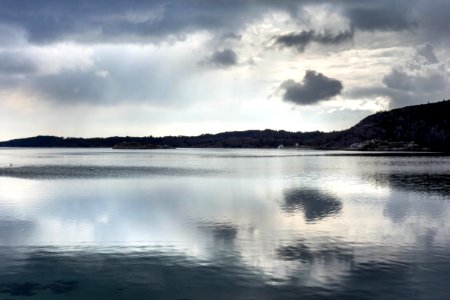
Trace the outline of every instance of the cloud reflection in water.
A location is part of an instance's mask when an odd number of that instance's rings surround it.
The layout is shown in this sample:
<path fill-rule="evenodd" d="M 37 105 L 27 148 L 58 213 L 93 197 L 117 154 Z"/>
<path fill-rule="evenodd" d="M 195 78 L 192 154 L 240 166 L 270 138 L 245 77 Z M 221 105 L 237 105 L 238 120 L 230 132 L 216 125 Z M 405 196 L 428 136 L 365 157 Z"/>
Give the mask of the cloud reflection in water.
<path fill-rule="evenodd" d="M 85 167 L 67 166 L 76 174 L 55 180 L 41 177 L 0 176 L 0 298 L 8 298 L 19 292 L 53 296 L 53 290 L 66 292 L 69 296 L 100 295 L 106 299 L 136 298 L 189 299 L 233 298 L 238 299 L 354 299 L 407 298 L 418 293 L 432 290 L 436 300 L 449 291 L 444 278 L 449 275 L 450 223 L 450 204 L 444 167 L 433 173 L 438 163 L 432 163 L 423 171 L 400 158 L 344 156 L 301 157 L 297 156 L 280 157 L 277 150 L 246 150 L 241 150 L 234 156 L 232 150 L 226 152 L 226 157 L 216 155 L 217 150 L 190 150 L 189 156 L 173 152 L 168 156 L 156 153 L 150 158 L 143 154 L 133 154 L 133 166 L 139 160 L 143 160 L 143 168 L 127 167 L 131 154 L 111 154 L 107 164 L 117 161 L 124 168 L 98 167 L 99 176 L 89 177 L 91 162 Z M 57 171 L 55 167 L 46 167 L 42 173 L 49 175 Z M 40 157 L 33 160 L 33 174 L 42 172 L 35 165 Z M 151 173 L 161 167 L 168 171 L 158 175 Z M 130 172 L 142 172 L 143 176 L 129 176 Z M 80 154 L 80 162 L 91 159 Z M 421 163 L 431 159 L 422 157 Z"/>
<path fill-rule="evenodd" d="M 312 223 L 337 215 L 342 210 L 342 203 L 332 196 L 319 190 L 308 188 L 303 189 L 295 189 L 287 190 L 284 194 L 284 202 L 282 206 L 283 210 L 287 213 L 292 214 L 302 211 L 307 222 Z"/>

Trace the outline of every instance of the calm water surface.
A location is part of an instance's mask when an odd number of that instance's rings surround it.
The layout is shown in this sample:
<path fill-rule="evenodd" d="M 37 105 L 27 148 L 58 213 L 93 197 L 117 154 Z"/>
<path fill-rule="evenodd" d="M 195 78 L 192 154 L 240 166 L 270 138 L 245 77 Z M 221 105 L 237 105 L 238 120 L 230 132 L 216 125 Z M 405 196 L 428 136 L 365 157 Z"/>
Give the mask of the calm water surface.
<path fill-rule="evenodd" d="M 0 149 L 0 299 L 395 299 L 450 299 L 450 156 L 399 156 L 357 155 L 353 153 L 291 150 L 254 150 L 190 149 L 135 151 L 100 149 Z"/>

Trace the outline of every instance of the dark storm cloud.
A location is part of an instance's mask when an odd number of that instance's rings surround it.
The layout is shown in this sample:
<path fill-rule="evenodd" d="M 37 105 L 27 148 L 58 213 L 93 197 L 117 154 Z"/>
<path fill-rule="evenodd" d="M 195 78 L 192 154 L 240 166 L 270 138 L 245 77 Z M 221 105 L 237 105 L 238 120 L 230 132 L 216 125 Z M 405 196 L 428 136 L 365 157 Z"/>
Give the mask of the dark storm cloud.
<path fill-rule="evenodd" d="M 50 43 L 65 40 L 72 40 L 86 42 L 111 42 L 132 41 L 149 42 L 168 37 L 180 38 L 191 32 L 204 30 L 216 32 L 222 35 L 233 31 L 237 34 L 248 24 L 261 19 L 264 14 L 276 11 L 288 12 L 295 19 L 302 19 L 301 8 L 306 5 L 330 4 L 346 18 L 354 29 L 371 31 L 380 30 L 401 30 L 424 26 L 432 28 L 448 27 L 449 5 L 448 1 L 438 1 L 436 12 L 433 5 L 426 0 L 374 1 L 365 0 L 357 1 L 340 0 L 336 1 L 321 0 L 317 1 L 308 0 L 252 1 L 235 0 L 223 1 L 191 0 L 177 0 L 171 1 L 155 0 L 149 1 L 131 0 L 127 1 L 89 0 L 70 1 L 52 0 L 33 1 L 29 0 L 18 0 L 12 1 L 0 0 L 0 25 L 23 30 L 29 41 L 36 43 Z M 349 31 L 337 36 L 316 36 L 316 42 L 333 44 L 341 38 L 345 40 L 349 39 Z M 441 29 L 439 36 L 447 37 L 446 31 Z M 419 9 L 421 4 L 425 8 L 423 13 Z"/>
<path fill-rule="evenodd" d="M 298 33 L 293 32 L 288 34 L 282 35 L 275 37 L 276 43 L 284 47 L 295 47 L 298 51 L 303 52 L 308 45 L 314 42 L 325 45 L 335 45 L 340 44 L 344 42 L 351 41 L 353 37 L 353 31 L 345 31 L 334 34 L 329 31 L 319 32 L 315 32 L 313 29 L 308 31 L 302 31 Z"/>
<path fill-rule="evenodd" d="M 416 8 L 416 11 L 419 16 L 420 27 L 424 30 L 423 35 L 426 37 L 427 41 L 437 42 L 438 43 L 444 41 L 449 42 L 450 38 L 449 31 L 450 33 L 450 1 L 446 0 L 440 0 L 426 1 L 424 0 L 419 2 Z"/>
<path fill-rule="evenodd" d="M 406 90 L 406 91 L 410 90 L 414 87 L 411 78 L 404 72 L 396 69 L 392 69 L 390 74 L 386 75 L 383 79 L 383 82 L 387 87 L 398 90 Z"/>
<path fill-rule="evenodd" d="M 427 60 L 428 63 L 433 64 L 438 63 L 439 61 L 434 52 L 434 49 L 432 45 L 427 43 L 428 44 L 426 44 L 422 46 L 417 49 L 417 55 L 423 57 Z"/>
<path fill-rule="evenodd" d="M 298 105 L 308 105 L 316 103 L 322 100 L 326 100 L 341 93 L 343 86 L 339 80 L 327 77 L 321 73 L 310 70 L 306 71 L 306 72 L 302 82 L 296 82 L 293 80 L 287 80 L 281 84 L 280 89 L 284 91 L 283 96 L 283 100 L 294 103 Z"/>
<path fill-rule="evenodd" d="M 377 30 L 384 31 L 396 31 L 414 28 L 418 25 L 408 13 L 408 7 L 404 5 L 398 5 L 392 4 L 388 6 L 374 7 L 366 6 L 368 7 L 361 7 L 351 8 L 345 13 L 351 22 L 351 26 L 360 30 L 373 31 Z"/>
<path fill-rule="evenodd" d="M 227 48 L 228 49 L 218 50 L 212 53 L 210 57 L 208 57 L 205 61 L 206 64 L 216 67 L 229 67 L 237 64 L 238 62 L 238 58 L 236 53 L 231 49 Z"/>
<path fill-rule="evenodd" d="M 189 32 L 201 30 L 225 30 L 233 32 L 243 24 L 261 15 L 267 8 L 264 3 L 257 4 L 246 1 L 175 1 L 169 2 L 160 0 L 148 1 L 131 0 L 127 1 L 88 0 L 72 1 L 47 0 L 41 1 L 33 1 L 19 0 L 17 1 L 0 1 L 0 23 L 21 28 L 26 31 L 29 41 L 36 43 L 49 43 L 64 40 L 75 40 L 87 42 L 149 40 L 170 36 L 180 37 Z"/>
<path fill-rule="evenodd" d="M 32 73 L 36 71 L 37 67 L 33 59 L 25 55 L 18 51 L 5 51 L 0 53 L 0 74 L 10 75 L 25 74 Z"/>
<path fill-rule="evenodd" d="M 408 71 L 393 68 L 390 73 L 383 78 L 383 84 L 385 85 L 385 89 L 380 89 L 381 95 L 387 95 L 390 99 L 390 107 L 393 108 L 401 107 L 407 105 L 418 104 L 430 101 L 435 101 L 448 98 L 448 88 L 449 80 L 448 75 L 436 69 L 427 70 L 415 74 Z"/>
<path fill-rule="evenodd" d="M 408 74 L 407 72 L 393 68 L 390 73 L 383 78 L 383 82 L 387 87 L 392 89 L 412 92 L 417 91 L 423 93 L 431 92 L 435 91 L 442 90 L 448 85 L 448 79 L 444 73 L 439 72 L 435 70 L 431 70 L 425 73 L 417 75 Z"/>

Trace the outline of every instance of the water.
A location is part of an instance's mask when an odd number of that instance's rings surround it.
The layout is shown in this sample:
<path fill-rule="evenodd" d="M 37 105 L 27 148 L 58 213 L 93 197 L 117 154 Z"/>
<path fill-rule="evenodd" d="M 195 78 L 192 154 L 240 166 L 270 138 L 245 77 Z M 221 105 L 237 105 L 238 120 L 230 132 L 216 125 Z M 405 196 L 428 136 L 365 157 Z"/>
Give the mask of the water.
<path fill-rule="evenodd" d="M 0 299 L 153 299 L 450 299 L 450 156 L 387 156 L 376 153 L 361 155 L 355 153 L 293 150 L 248 150 L 190 149 L 135 151 L 99 149 L 0 149 Z"/>

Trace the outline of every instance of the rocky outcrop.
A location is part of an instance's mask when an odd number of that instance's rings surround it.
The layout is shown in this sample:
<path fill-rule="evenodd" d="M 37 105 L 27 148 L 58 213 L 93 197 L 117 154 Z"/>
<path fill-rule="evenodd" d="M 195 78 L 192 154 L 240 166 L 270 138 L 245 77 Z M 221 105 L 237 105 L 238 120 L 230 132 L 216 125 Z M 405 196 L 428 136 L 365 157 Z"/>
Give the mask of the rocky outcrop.
<path fill-rule="evenodd" d="M 383 147 L 392 149 L 409 147 L 407 143 L 412 142 L 418 146 L 416 147 L 410 146 L 417 150 L 429 149 L 439 151 L 450 151 L 450 100 L 439 102 L 412 106 L 396 109 L 389 111 L 376 113 L 365 118 L 357 124 L 349 129 L 336 133 L 334 138 L 328 138 L 325 143 L 328 148 L 332 148 L 339 149 L 353 147 L 359 150 L 372 149 Z"/>
<path fill-rule="evenodd" d="M 414 142 L 396 142 L 381 140 L 373 139 L 369 140 L 359 143 L 354 143 L 347 148 L 347 150 L 370 151 L 425 151 L 429 149 L 424 148 L 420 148 L 419 145 Z"/>

